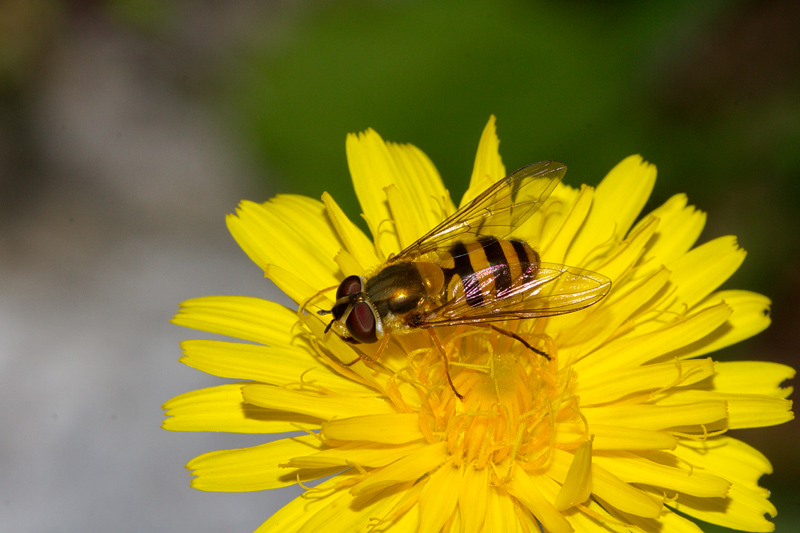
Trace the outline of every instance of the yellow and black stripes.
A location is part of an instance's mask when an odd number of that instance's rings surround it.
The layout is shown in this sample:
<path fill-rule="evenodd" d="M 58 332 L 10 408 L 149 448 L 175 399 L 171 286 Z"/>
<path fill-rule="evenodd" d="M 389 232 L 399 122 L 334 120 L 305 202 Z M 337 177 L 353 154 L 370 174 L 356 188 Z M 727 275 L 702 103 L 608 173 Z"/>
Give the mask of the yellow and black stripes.
<path fill-rule="evenodd" d="M 534 277 L 539 264 L 539 256 L 529 245 L 521 241 L 511 240 L 502 240 L 492 237 L 482 237 L 478 241 L 466 244 L 458 243 L 452 246 L 448 252 L 452 258 L 443 268 L 448 297 L 452 298 L 461 293 L 462 290 L 468 304 L 473 307 L 481 305 L 486 295 L 501 299 L 507 295 L 511 294 L 514 287 Z"/>

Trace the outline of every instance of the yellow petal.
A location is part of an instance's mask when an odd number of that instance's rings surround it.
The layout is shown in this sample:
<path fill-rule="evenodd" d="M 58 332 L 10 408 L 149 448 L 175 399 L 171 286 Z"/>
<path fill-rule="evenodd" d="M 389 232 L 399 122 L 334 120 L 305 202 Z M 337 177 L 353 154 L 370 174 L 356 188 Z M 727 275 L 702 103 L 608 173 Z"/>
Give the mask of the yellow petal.
<path fill-rule="evenodd" d="M 617 243 L 597 261 L 588 262 L 584 265 L 590 270 L 594 270 L 607 276 L 614 282 L 618 281 L 640 258 L 645 246 L 654 234 L 659 224 L 658 218 L 648 217 L 645 222 L 634 230 L 623 240 Z"/>
<path fill-rule="evenodd" d="M 393 185 L 389 185 L 385 189 L 386 196 L 395 226 L 395 230 L 402 250 L 413 244 L 420 237 L 434 226 L 425 226 L 425 221 L 421 220 L 413 208 L 406 203 L 406 199 L 400 192 L 397 186 Z"/>
<path fill-rule="evenodd" d="M 761 452 L 749 445 L 739 440 L 724 435 L 711 438 L 704 441 L 683 440 L 673 453 L 687 463 L 707 472 L 721 476 L 735 483 L 751 488 L 756 488 L 758 480 L 762 475 L 773 473 L 773 468 L 769 461 Z M 730 467 L 736 465 L 735 469 Z"/>
<path fill-rule="evenodd" d="M 260 204 L 266 215 L 265 221 L 274 229 L 280 224 L 284 227 L 289 227 L 293 229 L 294 233 L 302 237 L 301 243 L 313 253 L 317 254 L 322 261 L 327 261 L 343 246 L 338 237 L 338 233 L 327 215 L 327 208 L 321 201 L 300 195 L 277 195 L 267 202 Z M 269 234 L 266 239 L 273 239 Z"/>
<path fill-rule="evenodd" d="M 762 295 L 747 291 L 732 290 L 715 292 L 697 305 L 696 308 L 710 307 L 724 301 L 732 309 L 732 313 L 728 320 L 718 329 L 696 343 L 678 351 L 678 357 L 685 358 L 695 357 L 716 351 L 756 335 L 768 327 L 771 321 L 769 316 L 770 300 Z"/>
<path fill-rule="evenodd" d="M 229 231 L 234 239 L 251 260 L 259 266 L 263 270 L 271 262 L 270 248 L 263 243 L 258 237 L 258 233 L 253 231 L 246 225 L 242 221 L 238 216 L 230 214 L 226 216 L 226 224 Z"/>
<path fill-rule="evenodd" d="M 258 528 L 257 533 L 265 533 L 269 532 L 284 533 L 328 531 L 349 533 L 353 531 L 366 531 L 381 517 L 385 516 L 413 487 L 407 486 L 398 486 L 395 490 L 372 493 L 356 498 L 343 488 L 350 484 L 349 477 L 353 474 L 343 473 L 316 486 L 312 491 L 297 498 L 282 508 Z"/>
<path fill-rule="evenodd" d="M 370 129 L 360 134 L 348 134 L 346 141 L 346 149 L 348 164 L 354 187 L 364 217 L 373 233 L 379 257 L 383 259 L 388 253 L 400 251 L 400 244 L 394 229 L 383 222 L 391 219 L 383 188 L 393 183 L 398 172 L 383 140 L 374 130 Z"/>
<path fill-rule="evenodd" d="M 662 504 L 644 493 L 640 490 L 629 485 L 605 469 L 594 463 L 592 463 L 592 493 L 616 508 L 622 511 L 645 517 L 657 517 L 661 514 Z M 553 454 L 553 458 L 548 471 L 548 475 L 560 483 L 564 483 L 570 466 L 574 457 L 568 452 L 556 449 Z"/>
<path fill-rule="evenodd" d="M 706 214 L 692 206 L 687 206 L 688 200 L 685 194 L 676 194 L 655 210 L 649 215 L 659 218 L 659 230 L 650 242 L 642 259 L 642 263 L 652 262 L 658 265 L 667 264 L 676 260 L 690 250 L 702 232 L 706 219 Z M 645 218 L 636 225 L 638 226 L 643 223 Z"/>
<path fill-rule="evenodd" d="M 589 499 L 579 508 L 573 508 L 568 510 L 563 513 L 565 517 L 570 523 L 576 532 L 630 533 L 632 529 L 621 525 L 619 518 L 613 517 L 600 506 L 594 499 Z M 664 533 L 660 531 L 656 533 Z M 646 530 L 647 533 L 652 533 Z"/>
<path fill-rule="evenodd" d="M 576 532 L 591 532 L 598 531 L 620 533 L 631 533 L 629 528 L 616 524 L 620 521 L 612 516 L 597 503 L 597 499 L 591 498 L 586 500 L 579 507 L 574 507 L 562 512 L 563 516 L 568 520 Z M 561 485 L 548 476 L 541 476 L 537 478 L 537 483 L 544 496 L 550 500 L 555 500 Z M 592 510 L 587 513 L 585 509 Z"/>
<path fill-rule="evenodd" d="M 410 488 L 410 483 L 403 486 L 395 487 L 375 493 L 368 493 L 356 496 L 348 492 L 342 493 L 334 500 L 314 514 L 305 516 L 306 520 L 297 533 L 316 533 L 321 531 L 333 533 L 348 533 L 370 530 L 376 519 L 388 513 Z"/>
<path fill-rule="evenodd" d="M 478 469 L 467 466 L 464 472 L 463 481 L 459 489 L 458 502 L 462 524 L 464 524 L 464 533 L 479 533 L 484 530 L 484 523 L 486 516 L 490 489 L 488 476 L 489 472 L 486 468 Z"/>
<path fill-rule="evenodd" d="M 288 462 L 289 466 L 296 468 L 325 468 L 337 466 L 346 466 L 357 465 L 367 468 L 383 467 L 418 450 L 426 445 L 423 441 L 417 441 L 410 444 L 394 445 L 380 444 L 372 442 L 355 442 L 322 450 L 314 454 L 293 458 Z"/>
<path fill-rule="evenodd" d="M 235 217 L 231 216 L 227 218 L 230 231 L 243 248 L 263 270 L 269 265 L 275 265 L 294 273 L 307 284 L 313 287 L 323 287 L 335 284 L 336 278 L 334 274 L 337 270 L 333 257 L 341 246 L 331 224 L 324 214 L 324 204 L 308 199 L 299 202 L 296 197 L 279 196 L 264 204 L 242 202 Z M 313 209 L 308 202 L 314 202 Z"/>
<path fill-rule="evenodd" d="M 422 491 L 419 503 L 420 513 L 420 520 L 419 531 L 439 532 L 447 521 L 451 519 L 455 509 L 463 474 L 463 470 L 450 464 L 444 464 L 429 477 Z"/>
<path fill-rule="evenodd" d="M 297 321 L 296 313 L 276 303 L 256 298 L 235 296 L 213 296 L 192 299 L 182 302 L 178 313 L 171 321 L 177 325 L 273 346 L 290 347 L 295 340 L 302 346 L 308 346 L 304 340 L 296 339 L 294 328 Z"/>
<path fill-rule="evenodd" d="M 417 505 L 423 485 L 415 481 L 411 481 L 403 484 L 396 485 L 398 491 L 402 491 L 402 496 L 391 511 L 384 516 L 381 523 L 390 524 L 392 529 L 402 532 L 409 532 L 416 531 L 419 523 L 419 506 Z M 385 490 L 394 490 L 391 487 Z M 381 491 L 376 494 L 382 494 Z"/>
<path fill-rule="evenodd" d="M 173 320 L 175 324 L 218 334 L 231 336 L 280 348 L 312 350 L 306 340 L 296 332 L 297 313 L 276 303 L 250 297 L 217 296 L 192 299 L 182 303 L 179 311 Z M 360 362 L 350 367 L 338 366 L 335 371 L 369 385 L 375 386 L 375 381 Z M 352 348 L 334 335 L 326 345 L 347 362 L 355 357 Z M 315 316 L 307 322 L 315 326 L 314 333 L 320 338 L 325 327 L 320 318 Z M 307 294 L 299 299 L 306 299 Z"/>
<path fill-rule="evenodd" d="M 359 264 L 363 272 L 371 269 L 378 265 L 380 261 L 375 253 L 373 244 L 361 230 L 348 218 L 330 195 L 326 192 L 321 196 L 328 215 L 345 248 Z M 345 272 L 346 276 L 355 272 Z"/>
<path fill-rule="evenodd" d="M 221 377 L 237 379 L 247 379 L 280 386 L 303 386 L 309 388 L 321 388 L 340 393 L 368 394 L 372 392 L 368 387 L 339 375 L 326 366 L 316 355 L 306 350 L 295 348 L 276 348 L 249 344 L 207 340 L 192 340 L 181 343 L 185 355 L 181 358 L 182 362 L 193 368 Z"/>
<path fill-rule="evenodd" d="M 459 207 L 464 206 L 492 185 L 507 175 L 499 153 L 499 142 L 496 132 L 496 120 L 493 114 L 484 129 L 480 139 L 469 187 L 463 197 Z"/>
<path fill-rule="evenodd" d="M 655 182 L 656 172 L 655 166 L 644 162 L 641 156 L 635 155 L 627 158 L 614 167 L 598 186 L 594 194 L 592 209 L 568 253 L 566 263 L 582 267 L 581 261 L 595 250 L 598 245 L 613 239 L 622 240 L 646 203 Z"/>
<path fill-rule="evenodd" d="M 367 272 L 363 266 L 346 250 L 340 250 L 337 254 L 334 259 L 344 277 L 352 275 L 364 276 Z"/>
<path fill-rule="evenodd" d="M 329 420 L 339 417 L 346 417 L 373 414 L 394 414 L 395 410 L 389 402 L 377 397 L 363 397 L 348 395 L 322 394 L 316 393 L 295 391 L 270 385 L 251 385 L 243 387 L 243 396 L 245 401 L 265 408 L 303 414 L 325 420 Z"/>
<path fill-rule="evenodd" d="M 189 392 L 173 398 L 164 404 L 163 409 L 167 410 L 167 417 L 161 426 L 165 429 L 175 431 L 217 431 L 244 433 L 275 433 L 295 431 L 302 427 L 308 430 L 319 428 L 319 421 L 313 418 L 293 413 L 270 411 L 242 402 L 242 383 L 233 383 Z"/>
<path fill-rule="evenodd" d="M 351 490 L 354 495 L 382 489 L 398 483 L 416 480 L 423 475 L 434 470 L 449 459 L 446 442 L 440 442 L 435 444 L 423 447 L 418 453 L 403 458 L 378 471 L 374 472 L 363 481 L 354 486 Z"/>
<path fill-rule="evenodd" d="M 523 223 L 520 230 L 515 230 L 513 234 L 519 236 L 537 249 L 542 254 L 549 245 L 561 231 L 563 226 L 567 225 L 566 234 L 557 236 L 559 240 L 566 240 L 570 232 L 569 242 L 565 243 L 568 249 L 581 226 L 588 213 L 583 211 L 587 206 L 590 211 L 594 189 L 582 184 L 578 190 L 560 181 L 538 211 L 534 212 L 527 222 Z M 564 255 L 559 259 L 555 255 L 542 260 L 562 263 Z"/>
<path fill-rule="evenodd" d="M 593 465 L 593 493 L 612 506 L 624 512 L 628 512 L 643 517 L 656 517 L 661 515 L 663 506 L 660 502 L 637 489 L 625 483 L 608 471 L 597 465 Z"/>
<path fill-rule="evenodd" d="M 707 401 L 686 403 L 675 405 L 611 405 L 603 407 L 590 407 L 582 408 L 581 413 L 589 420 L 590 428 L 593 424 L 614 425 L 614 424 L 649 430 L 657 430 L 681 426 L 708 424 L 725 419 L 728 414 L 726 401 Z"/>
<path fill-rule="evenodd" d="M 625 284 L 616 286 L 603 301 L 580 313 L 573 313 L 552 321 L 554 331 L 552 335 L 556 338 L 559 349 L 560 358 L 566 362 L 590 352 L 605 342 L 643 306 L 664 287 L 668 280 L 671 272 L 662 267 L 632 286 Z"/>
<path fill-rule="evenodd" d="M 602 424 L 592 424 L 590 429 L 594 439 L 593 446 L 594 450 L 670 450 L 675 448 L 679 438 L 665 432 Z M 585 437 L 586 431 L 583 424 L 571 424 L 561 423 L 557 427 L 556 443 L 572 443 L 579 442 Z"/>
<path fill-rule="evenodd" d="M 636 336 L 624 336 L 601 346 L 582 360 L 577 362 L 574 367 L 580 377 L 588 383 L 595 376 L 617 369 L 641 365 L 697 341 L 717 329 L 730 317 L 732 310 L 723 302 L 716 306 L 702 310 L 686 317 L 682 317 L 658 330 Z"/>
<path fill-rule="evenodd" d="M 531 512 L 517 501 L 505 490 L 498 488 L 499 489 L 489 491 L 490 497 L 487 506 L 485 527 L 483 531 L 508 531 L 511 533 L 529 533 L 530 529 L 525 530 L 519 518 L 519 513 L 524 511 L 531 515 Z"/>
<path fill-rule="evenodd" d="M 765 513 L 774 516 L 778 513 L 774 506 L 763 492 L 753 491 L 734 484 L 731 488 L 726 498 L 701 498 L 688 495 L 680 495 L 677 501 L 668 503 L 670 507 L 685 514 L 709 523 L 741 530 L 756 532 L 769 532 L 774 531 L 774 524 L 765 519 Z"/>
<path fill-rule="evenodd" d="M 508 491 L 522 503 L 542 524 L 548 533 L 569 533 L 573 531 L 572 527 L 560 512 L 543 496 L 536 483 L 536 478 L 532 478 L 527 472 L 515 464 L 511 480 L 507 485 Z"/>
<path fill-rule="evenodd" d="M 373 374 L 363 361 L 358 360 L 358 355 L 353 346 L 342 339 L 332 331 L 326 332 L 327 323 L 323 318 L 310 310 L 307 314 L 303 316 L 303 323 L 317 339 L 324 339 L 324 343 L 321 347 L 331 359 L 345 364 L 332 366 L 341 374 L 368 385 L 376 389 L 380 388 Z M 383 375 L 383 380 L 387 379 Z"/>
<path fill-rule="evenodd" d="M 306 493 L 296 498 L 280 509 L 257 529 L 255 533 L 295 533 L 307 521 L 308 517 L 313 515 L 318 511 L 329 505 L 339 497 L 343 491 L 342 487 L 337 490 L 338 485 L 353 474 L 343 473 L 324 481 L 315 487 L 318 492 L 311 498 Z"/>
<path fill-rule="evenodd" d="M 305 302 L 324 288 L 335 289 L 339 284 L 338 280 L 340 276 L 332 279 L 333 283 L 326 285 L 311 285 L 291 271 L 270 263 L 265 269 L 265 276 L 270 280 L 290 298 L 299 305 Z M 321 299 L 316 301 L 317 304 L 326 300 Z M 322 284 L 326 280 L 317 280 Z"/>
<path fill-rule="evenodd" d="M 557 231 L 542 245 L 541 254 L 543 261 L 557 263 L 563 263 L 576 234 L 584 223 L 592 204 L 594 188 L 586 186 L 582 186 L 579 193 L 567 211 L 566 215 L 557 227 Z"/>
<path fill-rule="evenodd" d="M 406 204 L 416 219 L 421 221 L 420 226 L 429 229 L 443 219 L 443 213 L 449 209 L 449 197 L 435 168 L 427 157 L 415 147 L 408 145 L 397 145 L 386 142 L 372 129 L 357 135 L 348 135 L 346 146 L 348 162 L 356 193 L 362 208 L 364 216 L 373 232 L 377 244 L 379 258 L 401 251 L 401 243 L 394 227 L 384 222 L 392 219 L 385 192 L 387 186 L 396 185 Z"/>
<path fill-rule="evenodd" d="M 791 411 L 792 401 L 779 398 L 773 398 L 750 394 L 728 393 L 713 391 L 685 390 L 658 401 L 662 405 L 669 405 L 675 403 L 724 401 L 728 406 L 728 415 L 723 426 L 728 429 L 736 429 L 762 427 L 780 424 L 791 420 L 795 417 Z"/>
<path fill-rule="evenodd" d="M 736 237 L 727 236 L 715 239 L 695 248 L 675 261 L 667 265 L 673 274 L 671 280 L 675 286 L 675 294 L 671 295 L 673 302 L 671 309 L 679 312 L 687 306 L 692 307 L 712 292 L 731 276 L 739 268 L 747 253 L 737 245 Z"/>
<path fill-rule="evenodd" d="M 216 451 L 197 456 L 185 466 L 197 477 L 192 480 L 192 487 L 207 491 L 239 492 L 263 490 L 292 485 L 300 481 L 315 479 L 340 471 L 341 467 L 334 469 L 306 471 L 284 468 L 278 465 L 286 462 L 290 457 L 317 452 L 321 443 L 315 435 L 284 439 L 249 448 Z"/>
<path fill-rule="evenodd" d="M 406 198 L 406 202 L 411 204 L 413 211 L 418 214 L 424 234 L 455 211 L 454 206 L 437 170 L 427 155 L 415 146 L 408 144 L 387 143 L 388 148 L 400 171 L 400 179 L 394 182 L 398 189 Z"/>
<path fill-rule="evenodd" d="M 592 440 L 590 439 L 580 444 L 575 454 L 563 484 L 555 500 L 555 508 L 560 511 L 564 511 L 575 505 L 585 502 L 591 494 L 592 490 Z"/>
<path fill-rule="evenodd" d="M 511 496 L 504 489 L 497 487 L 491 487 L 488 492 L 489 498 L 487 502 L 487 510 L 485 524 L 483 531 L 491 531 L 515 533 L 524 531 L 517 516 L 516 506 Z"/>
<path fill-rule="evenodd" d="M 785 398 L 792 392 L 792 387 L 781 388 L 780 385 L 785 381 L 791 379 L 795 376 L 795 370 L 789 366 L 776 363 L 753 361 L 717 362 L 717 372 L 712 381 L 713 390 L 723 392 L 746 392 L 750 394 L 776 398 Z"/>
<path fill-rule="evenodd" d="M 379 443 L 396 444 L 406 443 L 421 440 L 424 436 L 419 428 L 419 415 L 415 413 L 395 413 L 387 415 L 370 415 L 346 418 L 330 421 L 324 424 L 322 428 L 322 434 L 326 439 L 349 441 L 366 441 Z"/>
<path fill-rule="evenodd" d="M 677 467 L 673 464 L 659 464 L 658 460 L 670 463 L 677 463 L 671 455 L 662 453 L 638 454 L 618 451 L 606 454 L 598 453 L 594 458 L 595 463 L 602 466 L 627 483 L 644 484 L 701 497 L 725 497 L 732 483 L 721 477 L 701 471 Z"/>
<path fill-rule="evenodd" d="M 615 515 L 621 519 L 626 523 L 634 526 L 645 533 L 703 533 L 703 531 L 697 524 L 665 507 L 658 518 L 645 518 L 626 513 L 615 512 Z M 602 508 L 598 506 L 594 507 L 590 506 L 594 512 L 602 511 Z M 639 530 L 631 528 L 627 528 L 623 531 L 626 533 Z"/>
<path fill-rule="evenodd" d="M 595 518 L 595 516 L 591 516 L 583 510 L 593 501 L 589 500 L 581 509 L 568 510 L 563 513 L 565 517 L 575 532 L 590 532 L 601 531 L 604 533 L 628 533 L 624 530 L 615 524 L 615 520 L 609 517 L 608 522 L 604 522 Z M 595 512 L 602 516 L 602 512 Z"/>
<path fill-rule="evenodd" d="M 613 370 L 598 376 L 580 388 L 579 393 L 581 400 L 581 404 L 585 406 L 613 401 L 635 393 L 640 393 L 679 385 L 684 386 L 696 383 L 714 374 L 715 369 L 713 360 L 709 358 L 700 360 L 678 361 L 645 365 L 637 367 Z"/>

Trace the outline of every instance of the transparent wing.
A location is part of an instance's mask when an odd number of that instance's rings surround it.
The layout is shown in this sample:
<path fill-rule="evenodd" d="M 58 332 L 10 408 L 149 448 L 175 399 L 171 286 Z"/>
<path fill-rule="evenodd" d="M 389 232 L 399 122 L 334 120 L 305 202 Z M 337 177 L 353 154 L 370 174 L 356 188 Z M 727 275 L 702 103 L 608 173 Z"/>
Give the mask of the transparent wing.
<path fill-rule="evenodd" d="M 499 181 L 422 237 L 392 258 L 390 262 L 411 260 L 427 253 L 448 248 L 452 243 L 473 241 L 482 236 L 506 237 L 518 226 L 539 209 L 544 200 L 549 196 L 566 172 L 566 165 L 555 161 L 544 161 L 521 168 Z"/>
<path fill-rule="evenodd" d="M 474 276 L 455 294 L 449 296 L 446 303 L 420 317 L 417 327 L 444 326 L 552 316 L 574 312 L 597 303 L 609 293 L 612 282 L 603 275 L 586 270 L 557 264 L 541 263 L 533 279 L 514 279 L 507 290 L 495 291 L 495 281 L 500 275 L 503 265 L 494 266 L 475 272 Z"/>

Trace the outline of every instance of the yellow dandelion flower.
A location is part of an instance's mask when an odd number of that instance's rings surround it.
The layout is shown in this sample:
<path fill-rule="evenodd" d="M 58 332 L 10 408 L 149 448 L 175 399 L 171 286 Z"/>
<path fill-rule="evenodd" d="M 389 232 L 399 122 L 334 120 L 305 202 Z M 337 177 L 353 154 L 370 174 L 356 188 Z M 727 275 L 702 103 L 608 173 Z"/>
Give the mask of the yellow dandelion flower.
<path fill-rule="evenodd" d="M 760 362 L 716 362 L 706 355 L 762 331 L 769 323 L 769 299 L 753 292 L 716 289 L 740 266 L 745 254 L 733 237 L 722 237 L 693 248 L 706 219 L 680 194 L 637 221 L 655 182 L 656 168 L 634 155 L 616 165 L 597 188 L 557 185 L 538 209 L 514 230 L 514 237 L 528 243 L 545 264 L 570 265 L 570 272 L 596 272 L 613 287 L 589 302 L 595 305 L 567 314 L 501 322 L 496 330 L 457 323 L 432 330 L 406 327 L 385 344 L 348 344 L 347 330 L 314 312 L 334 307 L 333 291 L 347 276 L 368 276 L 457 210 L 432 163 L 417 147 L 386 143 L 371 130 L 347 137 L 347 154 L 355 189 L 373 239 L 360 232 L 327 193 L 321 201 L 283 194 L 263 204 L 244 202 L 227 223 L 235 239 L 272 281 L 304 309 L 299 312 L 262 299 L 243 297 L 205 297 L 184 302 L 174 323 L 247 341 L 190 340 L 183 343 L 183 363 L 214 375 L 243 381 L 186 393 L 167 402 L 166 430 L 256 433 L 305 432 L 255 447 L 206 453 L 189 462 L 195 488 L 210 491 L 268 490 L 327 477 L 268 519 L 258 532 L 365 531 L 481 532 L 490 531 L 603 532 L 607 531 L 694 532 L 701 530 L 690 518 L 744 531 L 772 531 L 775 509 L 757 480 L 772 469 L 768 460 L 755 449 L 727 434 L 728 430 L 779 424 L 791 419 L 790 389 L 780 387 L 795 371 L 783 365 Z M 507 174 L 499 156 L 493 116 L 482 137 L 464 206 Z"/>

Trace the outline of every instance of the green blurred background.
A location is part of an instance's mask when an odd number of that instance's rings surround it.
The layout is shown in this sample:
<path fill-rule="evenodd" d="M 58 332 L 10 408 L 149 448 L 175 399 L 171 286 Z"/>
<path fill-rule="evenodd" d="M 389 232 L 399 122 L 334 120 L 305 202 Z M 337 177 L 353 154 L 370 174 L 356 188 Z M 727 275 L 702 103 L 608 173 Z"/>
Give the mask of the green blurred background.
<path fill-rule="evenodd" d="M 17 0 L 4 2 L 0 10 L 0 104 L 3 153 L 3 212 L 10 220 L 31 188 L 7 176 L 24 176 L 36 167 L 36 139 L 27 126 L 27 113 L 64 37 L 89 25 L 149 45 L 139 67 L 158 80 L 158 85 L 209 111 L 240 148 L 257 178 L 255 201 L 277 192 L 319 196 L 327 189 L 354 219 L 359 213 L 349 181 L 344 148 L 345 134 L 373 127 L 387 140 L 414 143 L 430 156 L 456 199 L 465 191 L 479 137 L 491 113 L 497 116 L 502 158 L 509 170 L 543 159 L 557 159 L 568 164 L 567 184 L 596 184 L 614 164 L 635 152 L 658 166 L 659 176 L 649 209 L 681 191 L 710 216 L 701 241 L 733 233 L 750 255 L 726 287 L 752 289 L 773 298 L 773 326 L 762 335 L 717 354 L 722 359 L 761 359 L 797 365 L 800 343 L 799 208 L 800 204 L 800 2 L 789 1 L 522 2 L 417 1 L 273 2 L 236 1 L 223 8 L 216 2 L 162 2 L 154 0 L 55 2 Z M 800 531 L 800 463 L 797 459 L 798 424 L 736 433 L 768 454 L 777 471 L 763 479 L 778 507 L 777 531 Z"/>

